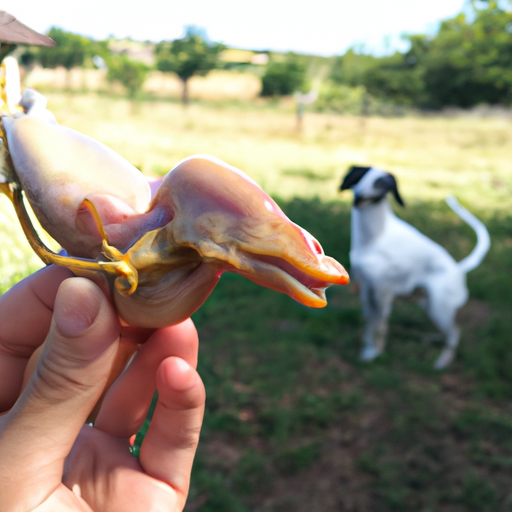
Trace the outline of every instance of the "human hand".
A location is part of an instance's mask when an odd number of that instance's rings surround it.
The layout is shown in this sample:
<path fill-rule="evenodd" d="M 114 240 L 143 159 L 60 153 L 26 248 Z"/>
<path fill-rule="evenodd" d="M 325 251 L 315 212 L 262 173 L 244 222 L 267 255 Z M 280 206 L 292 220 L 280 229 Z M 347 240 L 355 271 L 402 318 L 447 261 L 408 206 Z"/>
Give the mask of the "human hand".
<path fill-rule="evenodd" d="M 109 390 L 100 409 L 94 428 L 83 424 L 102 392 L 119 349 L 122 330 L 114 311 L 102 292 L 89 279 L 69 278 L 69 272 L 63 268 L 49 267 L 24 281 L 0 299 L 0 411 L 10 410 L 0 418 L 0 511 L 109 511 L 178 511 L 184 508 L 204 410 L 204 388 L 195 368 L 197 357 L 197 334 L 191 320 L 152 333 L 127 369 Z M 155 388 L 159 390 L 159 399 L 151 425 L 141 447 L 139 460 L 129 453 L 129 439 L 142 425 Z M 35 372 L 21 396 L 13 406 L 20 389 L 27 360 L 46 337 L 46 343 Z"/>

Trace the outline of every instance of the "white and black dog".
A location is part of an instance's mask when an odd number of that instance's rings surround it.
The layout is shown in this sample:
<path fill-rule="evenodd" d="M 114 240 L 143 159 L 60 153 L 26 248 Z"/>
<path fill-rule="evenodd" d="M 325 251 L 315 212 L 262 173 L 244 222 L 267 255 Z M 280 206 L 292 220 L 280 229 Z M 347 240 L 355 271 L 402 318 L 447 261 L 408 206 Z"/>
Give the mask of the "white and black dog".
<path fill-rule="evenodd" d="M 372 360 L 384 350 L 388 321 L 395 296 L 411 294 L 416 288 L 425 289 L 428 297 L 426 308 L 430 318 L 446 337 L 446 345 L 435 364 L 435 368 L 442 369 L 452 361 L 459 339 L 459 330 L 456 324 L 456 312 L 467 300 L 466 274 L 480 264 L 490 247 L 490 238 L 487 230 L 481 222 L 465 209 L 452 197 L 447 198 L 448 205 L 476 231 L 478 243 L 469 256 L 458 262 L 442 247 L 396 216 L 386 196 L 391 191 L 398 203 L 403 206 L 395 178 L 389 173 L 374 167 L 351 166 L 340 187 L 340 190 L 352 189 L 354 194 L 351 222 L 351 244 L 350 257 L 352 278 L 359 283 L 364 316 L 366 321 L 361 359 Z"/>

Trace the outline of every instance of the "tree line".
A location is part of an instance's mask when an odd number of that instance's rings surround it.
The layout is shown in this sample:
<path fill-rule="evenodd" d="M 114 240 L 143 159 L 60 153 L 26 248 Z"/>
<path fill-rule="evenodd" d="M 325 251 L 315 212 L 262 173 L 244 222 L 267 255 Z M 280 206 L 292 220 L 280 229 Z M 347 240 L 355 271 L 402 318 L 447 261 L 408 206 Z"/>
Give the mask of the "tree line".
<path fill-rule="evenodd" d="M 111 50 L 108 40 L 98 41 L 52 26 L 47 35 L 57 43 L 54 48 L 34 47 L 26 49 L 20 56 L 21 64 L 29 67 L 37 63 L 46 68 L 64 67 L 68 70 L 77 67 L 98 67 L 107 69 L 107 80 L 111 82 L 120 82 L 125 88 L 129 97 L 134 98 L 140 91 L 149 71 L 154 68 L 141 60 L 130 58 L 127 52 L 116 52 Z M 223 44 L 209 42 L 205 34 L 195 27 L 188 27 L 184 36 L 173 41 L 163 41 L 155 45 L 154 49 L 156 68 L 163 72 L 175 72 L 183 83 L 183 102 L 188 103 L 188 80 L 195 75 L 203 75 L 219 66 L 219 55 L 225 48 Z"/>
<path fill-rule="evenodd" d="M 512 12 L 506 5 L 496 0 L 470 0 L 464 12 L 442 22 L 434 35 L 415 34 L 406 36 L 409 50 L 382 57 L 378 57 L 351 49 L 341 56 L 326 58 L 289 53 L 285 55 L 268 52 L 270 58 L 261 75 L 263 96 L 278 96 L 308 91 L 322 69 L 323 79 L 317 107 L 326 110 L 342 111 L 355 104 L 360 113 L 364 114 L 370 102 L 374 101 L 425 109 L 438 109 L 448 106 L 467 108 L 481 103 L 508 105 L 512 104 Z M 103 62 L 108 69 L 107 79 L 121 83 L 133 98 L 138 93 L 151 67 L 124 54 L 116 54 L 110 50 L 108 41 L 97 41 L 53 27 L 48 34 L 58 45 L 54 48 L 29 48 L 21 56 L 22 64 L 29 65 L 37 61 L 45 68 L 63 66 L 68 69 L 85 65 L 92 60 Z M 219 57 L 226 48 L 223 44 L 209 41 L 204 32 L 196 27 L 188 27 L 184 36 L 172 41 L 162 41 L 154 46 L 155 68 L 163 72 L 174 72 L 180 79 L 183 86 L 182 102 L 189 102 L 188 81 L 193 75 L 204 75 L 213 69 L 225 66 Z"/>
<path fill-rule="evenodd" d="M 484 103 L 508 105 L 512 104 L 512 12 L 496 1 L 471 1 L 466 11 L 441 23 L 436 35 L 406 35 L 410 48 L 406 51 L 379 58 L 349 50 L 345 55 L 335 58 L 330 75 L 332 83 L 354 87 L 363 86 L 370 95 L 399 104 L 422 108 L 437 109 L 447 106 L 468 107 Z"/>

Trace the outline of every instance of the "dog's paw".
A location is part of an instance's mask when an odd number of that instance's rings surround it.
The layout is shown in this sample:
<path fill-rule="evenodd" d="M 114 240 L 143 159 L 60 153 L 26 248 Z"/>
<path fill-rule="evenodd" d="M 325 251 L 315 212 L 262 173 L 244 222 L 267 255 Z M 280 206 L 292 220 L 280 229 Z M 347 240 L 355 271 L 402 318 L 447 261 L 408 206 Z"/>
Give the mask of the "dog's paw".
<path fill-rule="evenodd" d="M 373 347 L 367 347 L 362 350 L 362 351 L 360 355 L 360 359 L 363 361 L 371 361 L 375 359 L 382 352 Z"/>
<path fill-rule="evenodd" d="M 453 361 L 454 357 L 455 354 L 453 349 L 449 348 L 445 348 L 441 353 L 434 365 L 434 369 L 440 370 L 445 369 Z"/>

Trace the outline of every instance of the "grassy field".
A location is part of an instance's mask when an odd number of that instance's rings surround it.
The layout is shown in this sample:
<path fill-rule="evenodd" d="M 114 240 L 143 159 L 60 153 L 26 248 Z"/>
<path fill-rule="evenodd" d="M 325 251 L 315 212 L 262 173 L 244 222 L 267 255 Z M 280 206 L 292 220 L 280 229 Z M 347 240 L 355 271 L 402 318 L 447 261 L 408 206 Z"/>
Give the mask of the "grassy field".
<path fill-rule="evenodd" d="M 182 158 L 194 153 L 211 153 L 243 169 L 273 195 L 292 219 L 313 233 L 329 253 L 348 267 L 350 194 L 339 197 L 337 188 L 348 164 L 375 164 L 396 173 L 407 207 L 398 213 L 448 249 L 458 260 L 470 252 L 475 236 L 442 201 L 451 192 L 488 224 L 493 246 L 483 265 L 468 276 L 471 299 L 460 313 L 462 340 L 458 357 L 450 369 L 440 374 L 431 367 L 441 348 L 441 338 L 414 300 L 398 300 L 392 315 L 387 353 L 371 365 L 358 361 L 362 323 L 358 296 L 349 287 L 330 289 L 328 307 L 312 311 L 283 296 L 227 274 L 194 318 L 201 334 L 200 369 L 207 388 L 207 412 L 187 510 L 203 512 L 402 511 L 512 511 L 512 356 L 510 337 L 512 330 L 512 215 L 509 208 L 512 188 L 511 118 L 440 117 L 384 119 L 331 116 L 307 113 L 303 133 L 296 132 L 293 103 L 196 103 L 186 110 L 173 101 L 149 101 L 135 106 L 122 99 L 88 95 L 49 94 L 49 105 L 62 123 L 102 140 L 149 174 L 161 174 Z M 7 204 L 2 202 L 1 286 L 3 290 L 38 265 L 16 230 Z"/>

